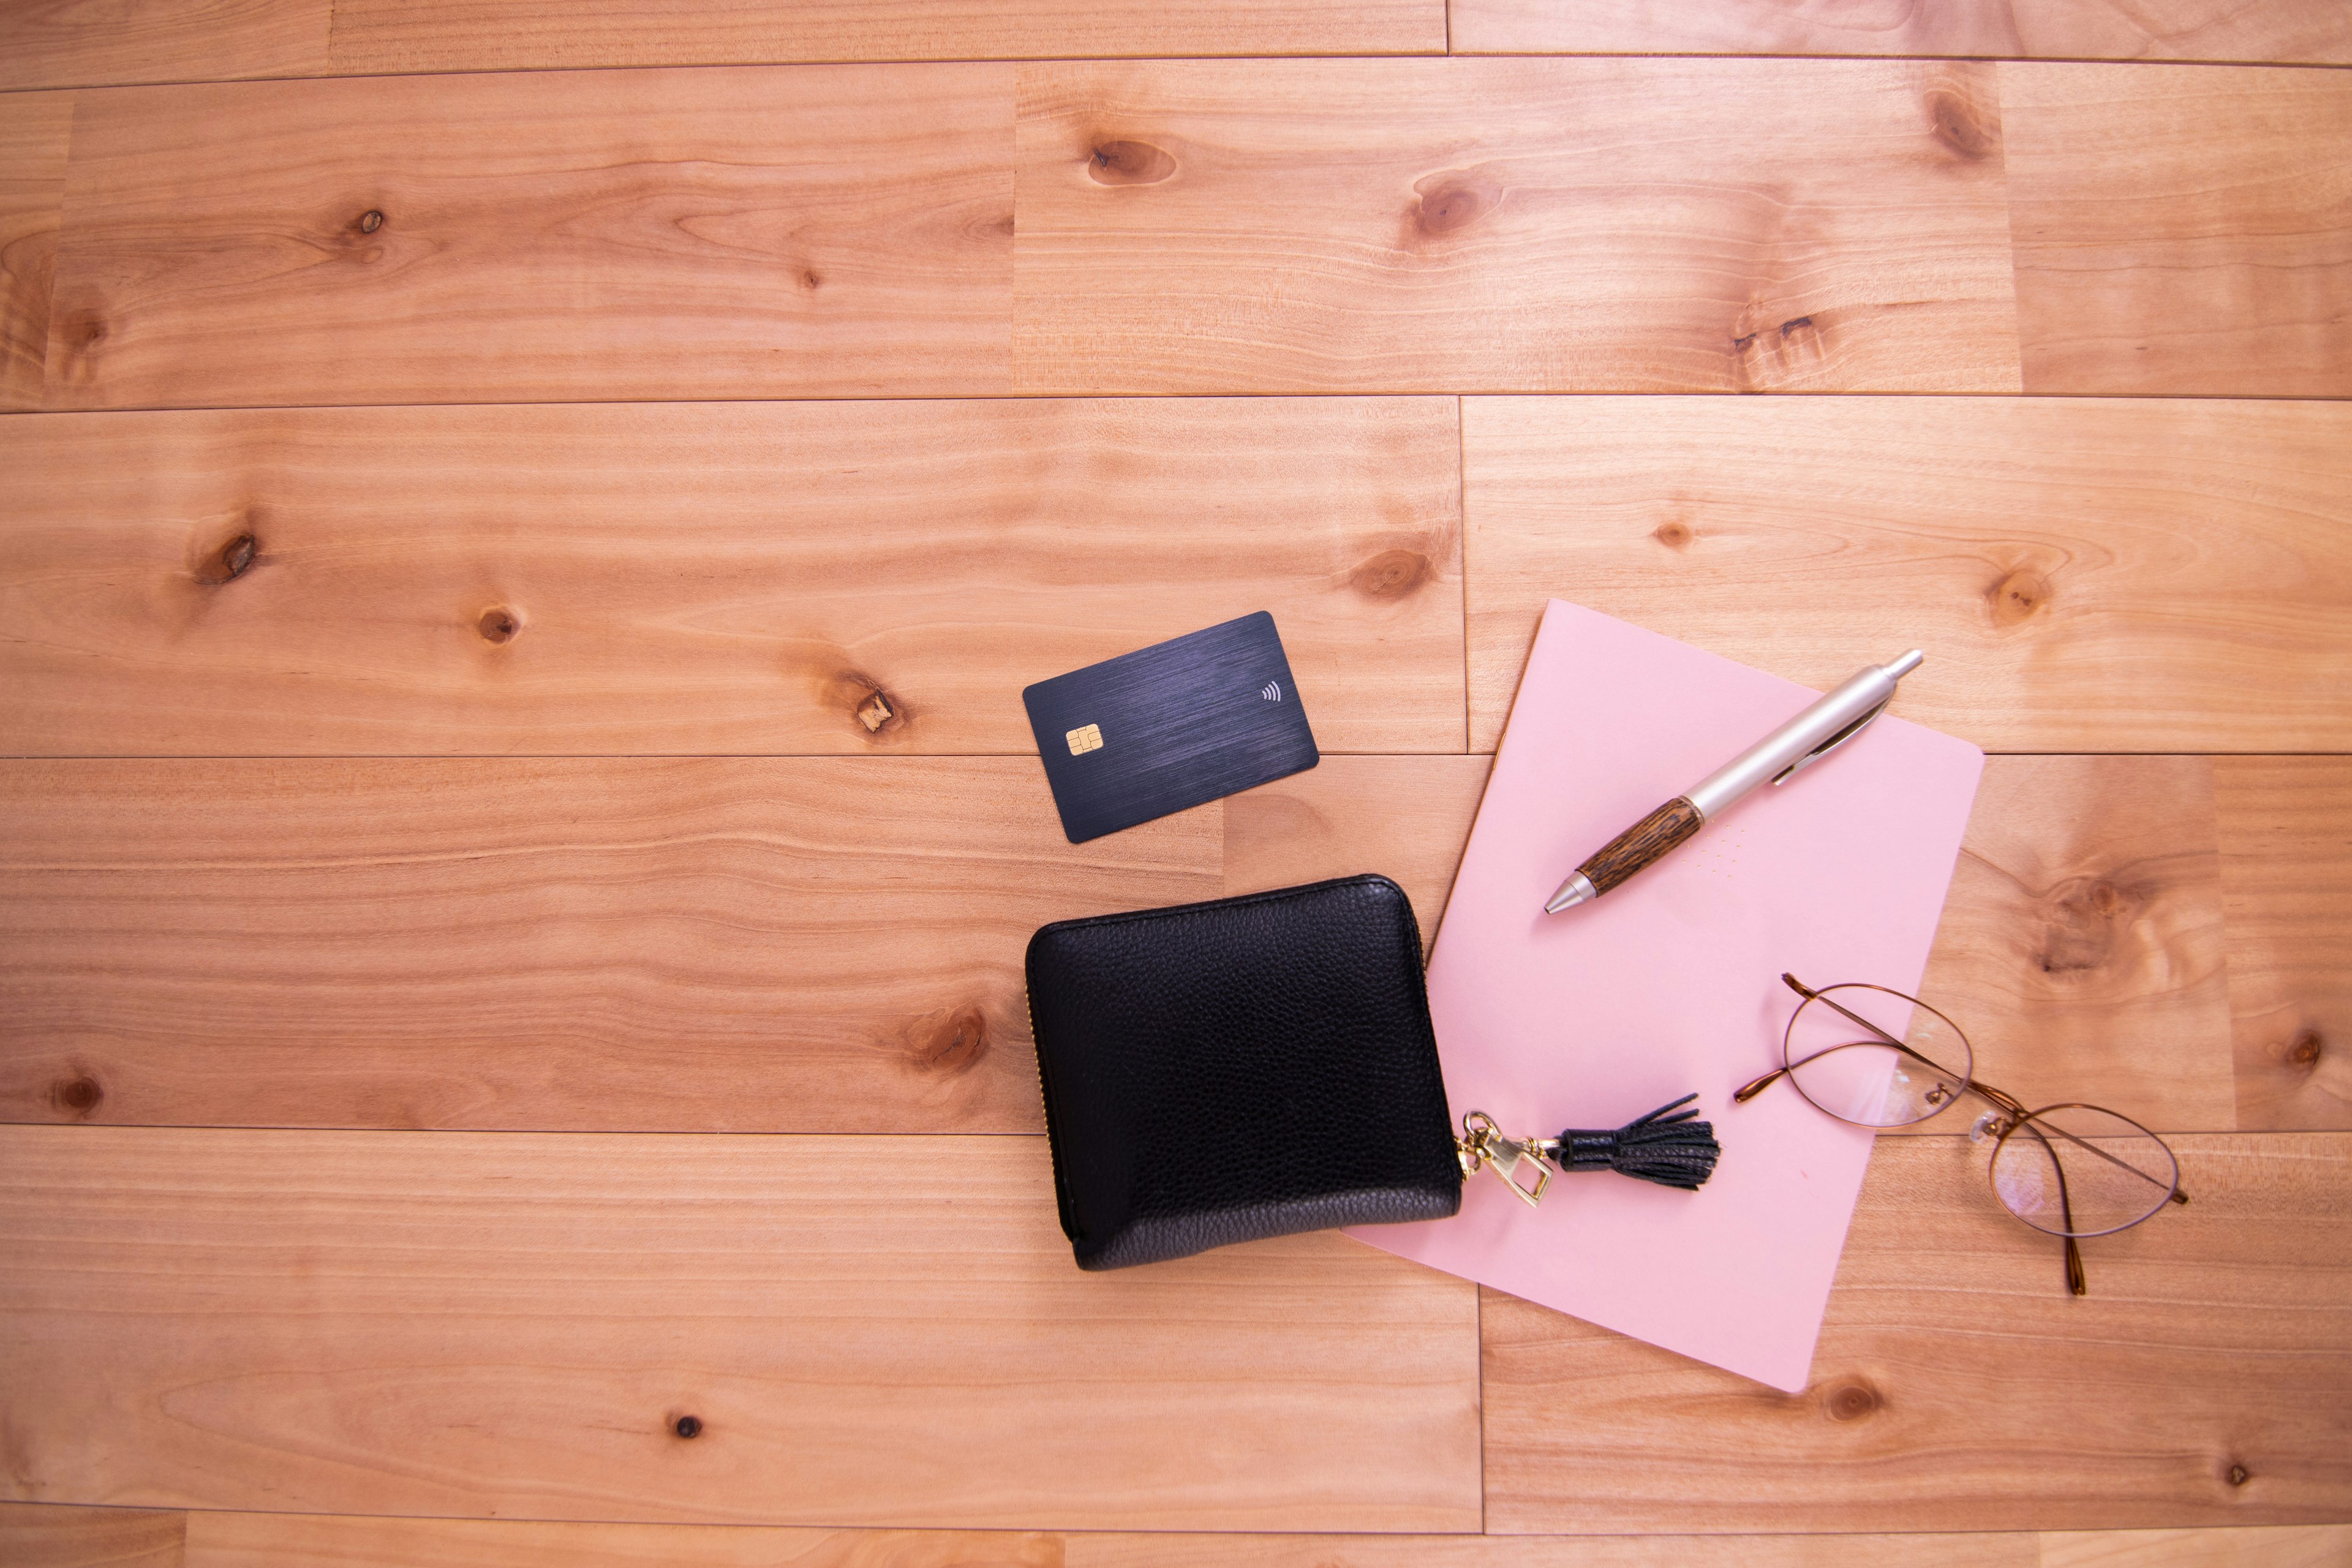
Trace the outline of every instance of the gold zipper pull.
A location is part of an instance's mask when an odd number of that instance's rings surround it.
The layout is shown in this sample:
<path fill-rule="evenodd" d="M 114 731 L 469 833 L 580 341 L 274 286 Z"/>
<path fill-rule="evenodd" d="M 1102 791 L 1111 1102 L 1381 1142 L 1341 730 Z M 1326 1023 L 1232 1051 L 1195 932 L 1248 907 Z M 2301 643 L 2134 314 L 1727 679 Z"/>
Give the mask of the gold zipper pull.
<path fill-rule="evenodd" d="M 1491 1166 L 1507 1185 L 1530 1207 L 1538 1206 L 1552 1173 L 1545 1163 L 1548 1152 L 1544 1140 L 1514 1140 L 1501 1134 L 1494 1121 L 1485 1112 L 1474 1110 L 1464 1116 L 1464 1134 L 1456 1139 L 1457 1155 L 1466 1177 L 1484 1166 Z M 1532 1186 L 1524 1183 L 1517 1173 L 1523 1165 L 1533 1172 Z"/>

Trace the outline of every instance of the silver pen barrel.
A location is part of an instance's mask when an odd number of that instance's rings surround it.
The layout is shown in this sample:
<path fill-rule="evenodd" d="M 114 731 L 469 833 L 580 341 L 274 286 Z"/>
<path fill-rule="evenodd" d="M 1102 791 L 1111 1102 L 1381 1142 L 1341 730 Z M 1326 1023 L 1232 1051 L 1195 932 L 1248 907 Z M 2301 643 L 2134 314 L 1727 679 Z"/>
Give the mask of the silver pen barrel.
<path fill-rule="evenodd" d="M 1713 821 L 1721 811 L 1755 788 L 1800 763 L 1826 742 L 1872 717 L 1894 696 L 1898 680 L 1924 662 L 1923 651 L 1914 648 L 1885 665 L 1868 667 L 1685 793 L 1703 821 Z"/>

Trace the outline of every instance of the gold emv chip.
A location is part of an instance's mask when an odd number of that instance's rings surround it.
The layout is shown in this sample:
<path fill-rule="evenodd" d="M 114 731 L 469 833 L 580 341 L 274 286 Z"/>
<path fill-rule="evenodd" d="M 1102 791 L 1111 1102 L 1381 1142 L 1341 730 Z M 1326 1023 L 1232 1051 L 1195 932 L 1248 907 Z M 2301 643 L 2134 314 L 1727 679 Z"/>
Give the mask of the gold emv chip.
<path fill-rule="evenodd" d="M 1103 747 L 1103 739 L 1097 724 L 1091 723 L 1066 731 L 1066 738 L 1072 756 L 1081 755 Z"/>

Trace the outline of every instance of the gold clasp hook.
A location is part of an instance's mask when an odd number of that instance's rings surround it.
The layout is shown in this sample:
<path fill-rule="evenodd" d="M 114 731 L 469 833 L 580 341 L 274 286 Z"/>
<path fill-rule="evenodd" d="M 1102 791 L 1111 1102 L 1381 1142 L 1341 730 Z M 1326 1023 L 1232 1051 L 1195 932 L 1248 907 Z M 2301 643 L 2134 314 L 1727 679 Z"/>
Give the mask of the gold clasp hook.
<path fill-rule="evenodd" d="M 1481 1110 L 1467 1111 L 1463 1120 L 1464 1134 L 1456 1139 L 1457 1154 L 1465 1176 L 1475 1173 L 1483 1165 L 1491 1165 L 1506 1184 L 1530 1207 L 1538 1205 L 1551 1173 L 1546 1163 L 1547 1142 L 1538 1140 L 1514 1140 L 1502 1135 L 1493 1120 Z M 1532 1187 L 1522 1183 L 1516 1174 L 1522 1165 L 1530 1166 L 1535 1173 Z"/>

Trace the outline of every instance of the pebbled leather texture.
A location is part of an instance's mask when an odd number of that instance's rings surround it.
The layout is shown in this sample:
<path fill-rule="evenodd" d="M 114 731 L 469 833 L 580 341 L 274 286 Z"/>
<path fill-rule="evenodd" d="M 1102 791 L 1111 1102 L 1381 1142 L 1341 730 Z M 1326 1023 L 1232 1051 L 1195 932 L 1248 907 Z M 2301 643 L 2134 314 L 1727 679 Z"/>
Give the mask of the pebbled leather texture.
<path fill-rule="evenodd" d="M 1081 1268 L 1104 1269 L 1173 1258 L 1235 1242 L 1337 1226 L 1443 1218 L 1458 1212 L 1462 1181 L 1426 1000 L 1417 929 L 1407 895 L 1386 877 L 1362 876 L 1214 901 L 1048 924 L 1028 945 L 1026 974 L 1061 1219 Z"/>

